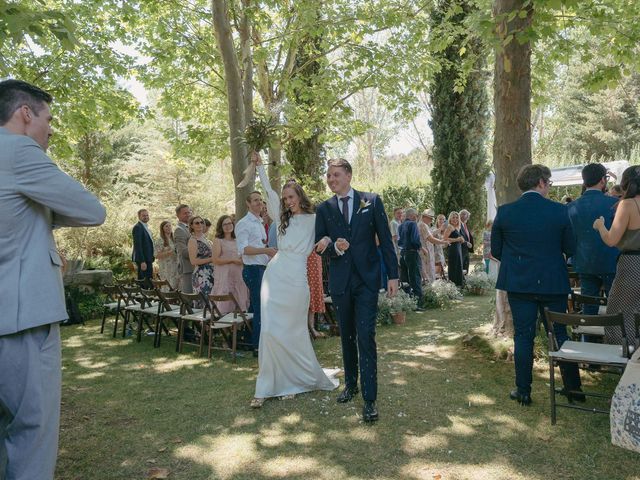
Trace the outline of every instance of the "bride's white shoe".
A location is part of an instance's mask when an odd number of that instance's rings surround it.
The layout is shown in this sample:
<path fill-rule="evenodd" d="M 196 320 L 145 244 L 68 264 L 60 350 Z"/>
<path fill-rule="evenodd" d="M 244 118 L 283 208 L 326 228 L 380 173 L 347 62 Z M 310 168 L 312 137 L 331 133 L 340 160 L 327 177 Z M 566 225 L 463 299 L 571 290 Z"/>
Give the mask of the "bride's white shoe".
<path fill-rule="evenodd" d="M 265 401 L 265 398 L 253 398 L 250 404 L 251 408 L 256 408 L 254 409 L 260 408 L 262 407 Z"/>

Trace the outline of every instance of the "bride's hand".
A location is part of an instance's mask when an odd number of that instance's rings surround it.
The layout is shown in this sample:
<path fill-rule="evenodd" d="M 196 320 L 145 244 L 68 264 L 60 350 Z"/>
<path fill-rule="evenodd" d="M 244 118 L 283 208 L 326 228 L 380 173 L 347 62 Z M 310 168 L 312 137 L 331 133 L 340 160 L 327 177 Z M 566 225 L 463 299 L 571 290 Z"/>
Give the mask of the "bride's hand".
<path fill-rule="evenodd" d="M 325 236 L 315 244 L 315 251 L 320 254 L 322 254 L 329 244 L 330 242 L 330 238 Z"/>
<path fill-rule="evenodd" d="M 253 165 L 258 166 L 261 162 L 261 158 L 259 153 L 255 151 L 253 151 L 251 155 L 251 161 L 255 164 Z"/>

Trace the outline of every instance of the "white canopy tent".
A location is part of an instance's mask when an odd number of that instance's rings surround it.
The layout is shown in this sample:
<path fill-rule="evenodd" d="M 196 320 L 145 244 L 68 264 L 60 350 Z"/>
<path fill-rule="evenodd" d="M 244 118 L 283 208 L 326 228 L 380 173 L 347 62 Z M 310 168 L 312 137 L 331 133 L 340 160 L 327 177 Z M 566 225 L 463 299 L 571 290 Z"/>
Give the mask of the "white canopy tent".
<path fill-rule="evenodd" d="M 572 166 L 562 167 L 556 168 L 551 170 L 552 174 L 551 180 L 554 186 L 561 186 L 580 185 L 583 183 L 581 173 L 582 170 L 585 165 L 574 165 Z M 497 212 L 497 206 L 495 190 L 495 175 L 491 172 L 485 182 L 485 187 L 487 191 L 487 219 L 492 220 L 495 216 Z M 620 161 L 606 162 L 602 164 L 618 179 L 614 183 L 619 183 L 624 170 L 630 166 L 628 161 L 622 160 Z"/>

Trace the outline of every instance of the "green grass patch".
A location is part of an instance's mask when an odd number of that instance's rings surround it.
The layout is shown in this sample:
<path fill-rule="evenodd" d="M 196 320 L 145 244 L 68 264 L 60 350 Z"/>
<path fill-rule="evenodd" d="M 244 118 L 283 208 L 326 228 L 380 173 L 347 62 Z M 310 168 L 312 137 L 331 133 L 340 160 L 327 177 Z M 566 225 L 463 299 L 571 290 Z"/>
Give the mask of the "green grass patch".
<path fill-rule="evenodd" d="M 152 337 L 144 337 L 142 343 L 99 333 L 99 321 L 63 329 L 63 397 L 58 480 L 146 479 L 151 468 L 168 469 L 170 480 L 230 479 L 431 479 L 440 474 L 442 479 L 639 479 L 640 456 L 610 445 L 608 416 L 560 410 L 556 427 L 550 425 L 546 363 L 536 363 L 533 394 L 534 404 L 526 409 L 507 399 L 513 384 L 513 365 L 462 343 L 463 336 L 487 323 L 492 306 L 490 297 L 468 297 L 450 309 L 408 314 L 406 325 L 378 327 L 380 422 L 370 426 L 361 422 L 361 399 L 345 405 L 335 403 L 336 392 L 313 392 L 285 401 L 269 400 L 261 410 L 250 410 L 257 371 L 257 360 L 247 355 L 234 364 L 227 354 L 215 351 L 213 360 L 198 357 L 192 351 L 177 355 L 173 341 L 163 338 L 161 349 L 152 348 Z M 339 339 L 330 338 L 313 343 L 322 366 L 342 366 Z M 589 376 L 585 383 L 599 383 L 599 376 Z"/>

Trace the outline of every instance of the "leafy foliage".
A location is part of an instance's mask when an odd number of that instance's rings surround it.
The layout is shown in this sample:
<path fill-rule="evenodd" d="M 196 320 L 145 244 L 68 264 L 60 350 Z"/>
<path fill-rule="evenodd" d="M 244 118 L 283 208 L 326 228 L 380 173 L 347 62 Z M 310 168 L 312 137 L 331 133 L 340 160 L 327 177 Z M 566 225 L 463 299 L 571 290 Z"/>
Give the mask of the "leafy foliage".
<path fill-rule="evenodd" d="M 431 185 L 425 184 L 420 184 L 416 185 L 403 185 L 386 187 L 381 194 L 386 206 L 388 213 L 393 209 L 399 207 L 405 208 L 412 207 L 420 211 L 424 209 L 433 207 L 433 193 Z"/>

